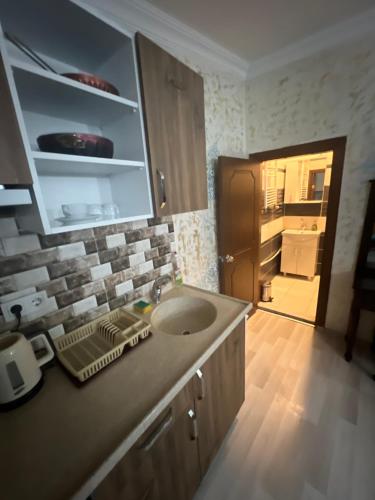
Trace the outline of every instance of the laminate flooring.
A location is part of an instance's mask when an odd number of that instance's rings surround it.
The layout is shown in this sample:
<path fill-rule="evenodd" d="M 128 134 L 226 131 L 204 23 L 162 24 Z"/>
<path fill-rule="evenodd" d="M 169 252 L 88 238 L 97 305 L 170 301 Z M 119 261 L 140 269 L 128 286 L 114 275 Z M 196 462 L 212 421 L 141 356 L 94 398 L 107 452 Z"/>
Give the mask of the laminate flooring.
<path fill-rule="evenodd" d="M 342 338 L 324 330 L 317 330 L 311 326 L 258 310 L 248 322 L 246 344 L 246 399 L 238 415 L 199 489 L 193 500 L 375 500 L 375 382 L 368 376 L 375 369 L 370 358 L 348 363 L 343 360 L 344 342 Z"/>

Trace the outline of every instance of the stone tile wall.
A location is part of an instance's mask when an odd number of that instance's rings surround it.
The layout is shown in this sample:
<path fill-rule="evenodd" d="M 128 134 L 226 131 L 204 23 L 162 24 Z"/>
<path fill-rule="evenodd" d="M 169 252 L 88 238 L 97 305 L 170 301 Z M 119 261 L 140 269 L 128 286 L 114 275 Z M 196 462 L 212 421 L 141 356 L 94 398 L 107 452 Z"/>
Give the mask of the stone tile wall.
<path fill-rule="evenodd" d="M 53 337 L 67 333 L 102 314 L 132 301 L 149 293 L 154 280 L 158 276 L 173 273 L 173 268 L 175 247 L 173 222 L 171 218 L 152 219 L 44 236 L 32 234 L 19 234 L 14 218 L 5 217 L 0 219 L 0 302 L 5 303 L 15 297 L 29 295 L 42 296 L 45 300 L 35 314 L 24 314 L 20 328 L 25 334 L 47 329 Z M 2 314 L 0 320 L 0 332 L 15 327 L 16 321 L 7 322 Z"/>

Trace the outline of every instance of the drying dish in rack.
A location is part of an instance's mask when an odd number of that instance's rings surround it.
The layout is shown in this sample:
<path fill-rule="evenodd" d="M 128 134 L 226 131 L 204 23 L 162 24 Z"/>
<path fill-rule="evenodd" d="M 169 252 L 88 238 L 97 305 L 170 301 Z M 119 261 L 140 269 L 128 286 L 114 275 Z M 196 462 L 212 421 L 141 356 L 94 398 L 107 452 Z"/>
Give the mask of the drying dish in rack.
<path fill-rule="evenodd" d="M 98 89 L 118 96 L 119 92 L 115 86 L 108 82 L 94 75 L 83 73 L 65 73 L 61 75 L 84 84 Z"/>
<path fill-rule="evenodd" d="M 48 152 L 95 157 L 112 158 L 114 149 L 112 140 L 93 134 L 77 133 L 54 133 L 39 136 L 37 139 L 38 145 L 41 151 Z"/>
<path fill-rule="evenodd" d="M 68 371 L 82 383 L 122 355 L 126 347 L 133 347 L 150 335 L 150 325 L 132 314 L 120 308 L 104 315 L 86 325 L 58 338 L 54 342 L 59 360 Z"/>

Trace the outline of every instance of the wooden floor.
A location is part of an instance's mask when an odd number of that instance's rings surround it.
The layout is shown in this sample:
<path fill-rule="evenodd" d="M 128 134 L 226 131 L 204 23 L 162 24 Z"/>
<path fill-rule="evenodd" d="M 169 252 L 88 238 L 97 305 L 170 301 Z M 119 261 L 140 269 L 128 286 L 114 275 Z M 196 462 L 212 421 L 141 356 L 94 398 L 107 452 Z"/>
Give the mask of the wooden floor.
<path fill-rule="evenodd" d="M 375 384 L 361 367 L 353 363 L 348 365 L 342 358 L 343 340 L 324 331 L 316 331 L 313 327 L 258 310 L 248 323 L 246 377 L 246 399 L 234 424 L 194 499 L 201 500 L 375 500 Z"/>

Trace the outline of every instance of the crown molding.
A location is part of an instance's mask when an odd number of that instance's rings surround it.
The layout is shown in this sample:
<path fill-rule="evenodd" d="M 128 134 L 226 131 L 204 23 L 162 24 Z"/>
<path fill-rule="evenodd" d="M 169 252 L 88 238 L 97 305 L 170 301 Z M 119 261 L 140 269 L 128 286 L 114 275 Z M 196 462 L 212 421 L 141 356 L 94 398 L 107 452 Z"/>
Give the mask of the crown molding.
<path fill-rule="evenodd" d="M 125 28 L 132 33 L 140 31 L 167 50 L 179 56 L 191 58 L 193 63 L 203 63 L 205 68 L 209 67 L 245 79 L 249 66 L 247 61 L 242 59 L 192 28 L 181 22 L 145 1 L 141 0 L 108 0 L 104 2 L 100 0 L 85 0 L 86 4 L 94 7 Z"/>
<path fill-rule="evenodd" d="M 297 61 L 306 58 L 324 50 L 334 47 L 365 35 L 371 32 L 375 34 L 375 7 L 357 16 L 351 18 L 303 39 L 280 50 L 250 63 L 248 67 L 247 78 L 251 79 L 280 68 Z"/>

